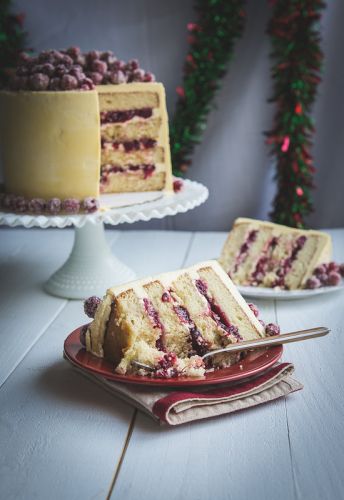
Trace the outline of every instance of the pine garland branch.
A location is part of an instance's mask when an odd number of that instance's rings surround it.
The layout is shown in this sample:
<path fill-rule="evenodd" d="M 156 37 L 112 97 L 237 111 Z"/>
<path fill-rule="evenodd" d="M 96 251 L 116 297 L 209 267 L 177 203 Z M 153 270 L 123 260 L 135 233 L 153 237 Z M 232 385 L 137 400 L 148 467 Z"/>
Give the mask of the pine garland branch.
<path fill-rule="evenodd" d="M 26 38 L 26 34 L 23 28 L 24 15 L 20 14 L 16 15 L 12 13 L 12 4 L 11 0 L 0 0 L 0 88 L 5 87 L 10 75 L 18 60 L 19 55 L 24 49 Z"/>
<path fill-rule="evenodd" d="M 320 46 L 321 39 L 319 29 L 319 22 L 321 18 L 321 12 L 325 5 L 321 0 L 275 0 L 272 17 L 267 31 L 270 36 L 272 47 L 271 56 L 273 63 L 271 72 L 274 83 L 273 97 L 269 101 L 277 103 L 273 129 L 266 133 L 267 143 L 271 145 L 271 155 L 276 159 L 276 169 L 277 193 L 274 200 L 271 216 L 275 222 L 301 228 L 305 226 L 305 217 L 313 211 L 312 192 L 314 186 L 313 175 L 315 170 L 311 153 L 313 135 L 315 131 L 311 116 L 311 111 L 320 81 L 323 56 Z"/>
<path fill-rule="evenodd" d="M 191 163 L 191 158 L 195 145 L 199 143 L 206 125 L 207 117 L 212 107 L 211 103 L 220 85 L 220 80 L 226 74 L 228 63 L 232 59 L 235 43 L 242 35 L 245 23 L 244 0 L 195 0 L 195 9 L 198 15 L 197 23 L 188 23 L 190 49 L 185 59 L 183 85 L 176 89 L 179 96 L 176 106 L 176 110 L 170 126 L 170 135 L 172 162 L 175 174 L 179 175 L 186 170 Z"/>

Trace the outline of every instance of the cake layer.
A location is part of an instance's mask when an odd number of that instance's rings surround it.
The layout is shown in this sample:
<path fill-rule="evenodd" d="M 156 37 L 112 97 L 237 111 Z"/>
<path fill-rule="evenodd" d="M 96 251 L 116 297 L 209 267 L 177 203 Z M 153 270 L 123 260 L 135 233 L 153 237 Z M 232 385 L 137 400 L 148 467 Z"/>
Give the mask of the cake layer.
<path fill-rule="evenodd" d="M 123 111 L 133 109 L 152 108 L 156 108 L 160 106 L 160 94 L 159 83 L 131 83 L 130 85 L 126 84 L 114 85 L 100 85 L 96 87 L 99 94 L 100 111 L 110 111 L 114 110 Z"/>
<path fill-rule="evenodd" d="M 279 287 L 287 289 L 295 289 L 303 287 L 317 265 L 330 260 L 331 256 L 331 240 L 327 234 L 318 231 L 294 229 L 268 222 L 249 219 L 239 218 L 235 222 L 223 248 L 219 261 L 235 282 L 242 285 L 247 285 L 269 287 Z"/>
<path fill-rule="evenodd" d="M 101 135 L 104 139 L 109 141 L 124 142 L 143 139 L 147 137 L 158 141 L 159 139 L 162 123 L 161 117 L 156 117 L 149 119 L 142 119 L 136 118 L 124 123 L 110 123 L 101 125 Z"/>
<path fill-rule="evenodd" d="M 134 164 L 132 165 L 162 163 L 164 162 L 164 150 L 162 147 L 134 149 L 127 151 L 121 143 L 118 149 L 113 149 L 110 144 L 109 147 L 104 146 L 101 151 L 101 165 L 108 164 L 119 165 Z M 140 141 L 132 141 L 138 143 Z M 128 142 L 124 144 L 132 144 Z"/>
<path fill-rule="evenodd" d="M 68 91 L 30 92 L 22 91 L 20 92 L 0 92 L 0 138 L 5 187 L 7 192 L 30 198 L 74 198 L 97 197 L 99 190 L 100 139 L 99 128 L 99 111 L 97 91 Z"/>
<path fill-rule="evenodd" d="M 264 329 L 226 274 L 216 261 L 208 261 L 186 269 L 140 280 L 109 289 L 102 303 L 98 308 L 94 320 L 86 332 L 86 341 L 87 349 L 98 356 L 104 356 L 113 362 L 120 373 L 135 372 L 135 367 L 130 363 L 135 360 L 166 371 L 165 376 L 172 376 L 168 370 L 176 370 L 183 373 L 199 375 L 204 372 L 204 366 L 200 357 L 210 350 L 220 348 L 230 343 L 265 336 Z M 234 357 L 222 357 L 214 360 L 214 366 L 222 366 L 232 362 Z"/>

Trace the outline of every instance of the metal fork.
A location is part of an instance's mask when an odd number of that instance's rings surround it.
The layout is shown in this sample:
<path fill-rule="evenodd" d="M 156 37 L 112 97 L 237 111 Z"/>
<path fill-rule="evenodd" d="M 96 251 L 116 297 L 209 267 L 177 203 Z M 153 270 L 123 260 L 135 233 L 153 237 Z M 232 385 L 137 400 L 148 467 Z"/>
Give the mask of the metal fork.
<path fill-rule="evenodd" d="M 268 346 L 278 345 L 310 339 L 320 337 L 327 335 L 331 331 L 325 327 L 317 327 L 311 329 L 303 330 L 267 337 L 251 340 L 239 342 L 217 350 L 210 351 L 203 355 L 202 358 L 204 360 L 212 356 L 228 352 L 238 352 L 248 350 L 257 349 Z M 134 360 L 131 362 L 135 367 L 144 369 L 148 371 L 154 371 L 155 368 L 143 363 Z"/>

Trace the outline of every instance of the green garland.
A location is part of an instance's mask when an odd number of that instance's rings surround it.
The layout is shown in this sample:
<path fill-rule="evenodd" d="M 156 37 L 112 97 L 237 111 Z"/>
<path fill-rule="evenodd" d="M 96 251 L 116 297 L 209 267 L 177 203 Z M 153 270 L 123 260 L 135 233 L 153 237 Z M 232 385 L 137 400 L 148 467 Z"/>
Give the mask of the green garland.
<path fill-rule="evenodd" d="M 188 23 L 190 49 L 185 60 L 183 85 L 176 89 L 179 96 L 175 113 L 171 122 L 170 129 L 171 154 L 174 173 L 178 175 L 185 171 L 191 162 L 191 158 L 195 145 L 201 141 L 201 137 L 206 126 L 207 116 L 211 109 L 211 102 L 219 86 L 220 79 L 225 75 L 228 63 L 232 57 L 236 40 L 241 37 L 245 23 L 244 0 L 195 0 L 195 8 L 198 15 L 197 23 Z"/>
<path fill-rule="evenodd" d="M 0 9 L 0 88 L 5 86 L 11 73 L 11 70 L 16 64 L 20 53 L 24 48 L 26 38 L 26 34 L 23 30 L 23 22 L 24 18 L 23 14 L 15 15 L 11 13 L 11 0 L 0 0 L 1 4 Z"/>
<path fill-rule="evenodd" d="M 314 187 L 313 176 L 315 171 L 311 154 L 312 138 L 314 131 L 311 115 L 311 109 L 315 99 L 323 57 L 320 47 L 319 21 L 324 4 L 321 0 L 275 0 L 274 4 L 273 15 L 268 27 L 268 33 L 271 37 L 272 49 L 271 56 L 273 60 L 272 75 L 274 82 L 274 92 L 271 101 L 276 103 L 277 110 L 273 129 L 267 133 L 267 141 L 271 146 L 271 152 L 276 161 L 276 170 L 277 192 L 273 204 L 272 218 L 275 222 L 301 228 L 305 226 L 305 218 L 313 209 L 311 191 Z"/>

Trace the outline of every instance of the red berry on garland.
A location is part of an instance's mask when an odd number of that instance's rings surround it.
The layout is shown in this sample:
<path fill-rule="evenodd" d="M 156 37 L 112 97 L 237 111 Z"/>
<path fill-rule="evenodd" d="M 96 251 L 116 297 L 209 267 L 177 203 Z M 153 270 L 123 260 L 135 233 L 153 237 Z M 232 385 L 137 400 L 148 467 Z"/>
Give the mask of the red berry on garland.
<path fill-rule="evenodd" d="M 301 103 L 297 103 L 295 107 L 295 113 L 299 115 L 302 114 L 302 110 L 303 111 Z"/>
<path fill-rule="evenodd" d="M 185 91 L 183 87 L 179 86 L 177 87 L 176 88 L 176 92 L 180 97 L 184 98 L 185 96 Z"/>
<path fill-rule="evenodd" d="M 281 151 L 283 152 L 287 152 L 289 148 L 290 142 L 290 138 L 287 136 L 285 136 L 283 140 L 283 142 L 281 147 Z"/>
<path fill-rule="evenodd" d="M 297 195 L 300 196 L 301 196 L 305 193 L 304 192 L 302 188 L 298 186 L 295 190 Z"/>

